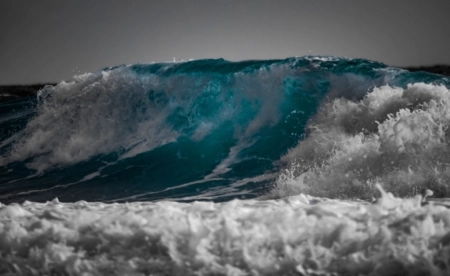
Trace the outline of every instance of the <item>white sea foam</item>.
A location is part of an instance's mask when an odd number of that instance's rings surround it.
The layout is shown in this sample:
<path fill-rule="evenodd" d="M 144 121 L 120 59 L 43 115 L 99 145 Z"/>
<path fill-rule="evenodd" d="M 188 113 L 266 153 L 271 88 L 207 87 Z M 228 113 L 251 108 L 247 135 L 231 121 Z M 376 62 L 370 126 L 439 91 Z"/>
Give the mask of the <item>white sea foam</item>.
<path fill-rule="evenodd" d="M 358 102 L 339 97 L 324 104 L 316 116 L 309 125 L 309 136 L 281 159 L 290 166 L 279 178 L 274 194 L 282 196 L 304 192 L 314 195 L 330 197 L 356 197 L 371 198 L 375 192 L 375 183 L 382 183 L 384 188 L 398 195 L 406 196 L 422 192 L 429 187 L 441 196 L 449 196 L 448 183 L 450 183 L 450 148 L 448 144 L 450 121 L 450 92 L 446 87 L 420 83 L 410 85 L 405 89 L 386 86 L 375 89 Z"/>
<path fill-rule="evenodd" d="M 421 207 L 421 198 L 399 199 L 385 193 L 376 205 L 327 200 L 311 205 L 313 198 L 302 195 L 279 200 L 258 201 L 254 200 L 236 200 L 225 203 L 196 202 L 187 204 L 173 202 L 112 204 L 79 202 L 75 203 L 61 203 L 56 200 L 44 204 L 27 202 L 21 205 L 14 204 L 0 206 L 0 273 L 11 275 L 123 275 L 295 275 L 299 273 L 306 275 L 446 275 L 450 273 L 449 251 L 450 209 L 432 204 Z"/>

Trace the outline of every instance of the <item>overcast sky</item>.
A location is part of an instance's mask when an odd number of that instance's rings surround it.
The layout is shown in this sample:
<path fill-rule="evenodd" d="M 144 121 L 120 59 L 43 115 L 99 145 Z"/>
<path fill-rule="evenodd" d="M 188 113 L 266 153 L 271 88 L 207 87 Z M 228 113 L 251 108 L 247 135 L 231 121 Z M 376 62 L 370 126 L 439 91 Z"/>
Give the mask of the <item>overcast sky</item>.
<path fill-rule="evenodd" d="M 181 59 L 223 58 L 233 60 L 282 58 L 307 55 L 330 55 L 372 59 L 396 66 L 443 64 L 450 64 L 450 0 L 406 0 L 402 1 L 384 0 L 318 0 L 314 1 L 288 0 L 172 0 L 148 1 L 78 0 L 74 1 L 56 0 L 0 0 L 0 84 L 10 84 L 61 81 L 79 73 L 96 71 L 104 67 L 122 64 L 170 61 L 174 57 Z"/>

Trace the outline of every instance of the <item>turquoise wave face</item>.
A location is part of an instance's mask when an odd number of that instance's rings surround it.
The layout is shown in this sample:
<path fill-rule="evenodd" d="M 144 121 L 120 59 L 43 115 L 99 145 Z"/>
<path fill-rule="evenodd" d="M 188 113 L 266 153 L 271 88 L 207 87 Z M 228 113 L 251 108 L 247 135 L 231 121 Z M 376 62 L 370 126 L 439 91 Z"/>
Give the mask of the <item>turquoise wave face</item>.
<path fill-rule="evenodd" d="M 324 57 L 304 57 L 278 60 L 231 62 L 224 60 L 202 60 L 178 63 L 139 64 L 106 68 L 99 72 L 76 76 L 73 80 L 44 88 L 33 98 L 1 104 L 0 113 L 0 202 L 43 201 L 57 197 L 62 201 L 127 201 L 173 199 L 182 201 L 203 200 L 225 201 L 235 198 L 252 198 L 260 196 L 288 195 L 306 187 L 309 192 L 326 196 L 325 190 L 331 190 L 316 179 L 279 191 L 282 179 L 297 183 L 299 176 L 309 172 L 309 179 L 314 179 L 310 170 L 314 166 L 319 172 L 328 159 L 308 157 L 308 162 L 300 164 L 301 169 L 291 169 L 303 157 L 294 152 L 304 144 L 321 156 L 331 156 L 337 149 L 330 145 L 326 152 L 318 149 L 309 137 L 317 137 L 314 127 L 319 119 L 326 117 L 327 122 L 333 122 L 333 117 L 322 115 L 336 107 L 335 100 L 358 104 L 375 88 L 388 85 L 403 90 L 411 83 L 422 82 L 438 87 L 448 86 L 448 79 L 441 76 L 420 72 L 412 73 L 367 60 Z M 430 101 L 411 101 L 360 124 L 357 132 L 348 131 L 344 133 L 374 135 L 377 129 L 375 121 L 382 123 L 390 115 L 413 104 L 422 105 Z M 368 193 L 345 189 L 333 192 L 333 196 L 367 197 Z M 339 141 L 340 133 L 334 133 L 328 139 Z M 327 131 L 333 123 L 320 125 Z M 369 172 L 365 172 L 365 180 L 370 178 Z M 352 124 L 344 121 L 343 128 Z M 342 110 L 351 110 L 351 104 Z"/>

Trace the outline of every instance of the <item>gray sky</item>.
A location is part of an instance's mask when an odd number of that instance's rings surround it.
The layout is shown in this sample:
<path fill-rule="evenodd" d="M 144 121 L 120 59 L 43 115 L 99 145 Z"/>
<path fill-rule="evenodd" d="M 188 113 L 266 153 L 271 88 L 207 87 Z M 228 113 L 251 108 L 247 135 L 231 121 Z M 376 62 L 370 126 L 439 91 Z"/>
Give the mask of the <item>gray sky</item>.
<path fill-rule="evenodd" d="M 80 0 L 73 1 L 59 0 L 0 0 L 0 84 L 10 84 L 59 81 L 80 73 L 96 71 L 104 67 L 122 64 L 170 61 L 174 57 L 181 59 L 223 58 L 233 60 L 282 58 L 307 55 L 330 55 L 365 58 L 399 66 L 413 65 L 450 64 L 450 0 L 379 0 L 375 1 L 361 0 L 320 0 L 312 1 L 290 0 L 175 0 L 146 1 Z"/>

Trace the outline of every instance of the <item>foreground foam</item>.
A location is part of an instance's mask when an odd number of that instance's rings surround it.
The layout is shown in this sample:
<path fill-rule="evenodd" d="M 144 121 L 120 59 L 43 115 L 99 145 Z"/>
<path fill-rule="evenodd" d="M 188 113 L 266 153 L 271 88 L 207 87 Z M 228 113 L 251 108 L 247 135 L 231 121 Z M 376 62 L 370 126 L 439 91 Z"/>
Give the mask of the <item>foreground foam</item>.
<path fill-rule="evenodd" d="M 320 200 L 301 195 L 276 201 L 236 200 L 225 203 L 196 202 L 187 204 L 173 202 L 114 204 L 79 202 L 73 203 L 47 202 L 4 205 L 0 207 L 0 273 L 5 274 L 35 275 L 40 274 L 79 275 L 86 273 L 93 275 L 288 275 L 292 274 L 311 275 L 448 275 L 450 271 L 450 209 L 432 204 L 421 206 L 421 196 L 409 199 L 400 199 L 384 193 L 378 203 L 368 204 L 330 200 Z"/>

